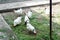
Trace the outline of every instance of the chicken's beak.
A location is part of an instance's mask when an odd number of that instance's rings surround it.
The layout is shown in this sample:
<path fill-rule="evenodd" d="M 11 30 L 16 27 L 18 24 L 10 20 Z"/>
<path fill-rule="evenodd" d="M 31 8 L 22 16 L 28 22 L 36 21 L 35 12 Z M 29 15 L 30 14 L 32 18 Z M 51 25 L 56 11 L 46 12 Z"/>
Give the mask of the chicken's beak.
<path fill-rule="evenodd" d="M 13 27 L 14 27 L 14 25 L 10 25 Z"/>
<path fill-rule="evenodd" d="M 37 35 L 37 33 L 34 33 L 34 35 Z"/>

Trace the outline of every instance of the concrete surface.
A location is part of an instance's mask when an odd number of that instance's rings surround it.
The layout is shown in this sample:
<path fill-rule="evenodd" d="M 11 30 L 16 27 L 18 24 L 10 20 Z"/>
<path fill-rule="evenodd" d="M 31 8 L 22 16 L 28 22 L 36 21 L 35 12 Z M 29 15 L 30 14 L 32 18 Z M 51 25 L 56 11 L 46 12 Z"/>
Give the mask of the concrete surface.
<path fill-rule="evenodd" d="M 10 40 L 12 38 L 11 40 L 13 39 L 14 36 L 14 39 L 15 40 L 17 40 L 16 36 L 10 27 L 6 22 L 0 13 L 0 40 Z"/>
<path fill-rule="evenodd" d="M 49 1 L 26 1 L 22 2 L 16 2 L 12 3 L 0 4 L 1 6 L 0 5 L 0 10 L 12 9 L 15 8 L 26 7 L 35 6 L 40 5 L 49 4 Z M 60 0 L 55 1 L 57 0 L 51 1 L 54 3 L 60 3 Z"/>
<path fill-rule="evenodd" d="M 7 24 L 1 15 L 0 13 L 0 29 L 4 29 L 5 28 L 11 30 L 10 26 Z"/>
<path fill-rule="evenodd" d="M 0 4 L 9 3 L 15 2 L 19 2 L 30 1 L 48 1 L 46 0 L 0 0 Z"/>

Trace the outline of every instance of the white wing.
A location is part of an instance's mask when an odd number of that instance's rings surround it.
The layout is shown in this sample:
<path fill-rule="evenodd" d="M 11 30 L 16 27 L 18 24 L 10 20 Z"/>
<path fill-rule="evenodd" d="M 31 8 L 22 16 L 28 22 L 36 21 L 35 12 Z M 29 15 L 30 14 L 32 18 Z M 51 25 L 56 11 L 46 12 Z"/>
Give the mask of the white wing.
<path fill-rule="evenodd" d="M 30 23 L 29 25 L 28 23 L 27 28 L 29 31 L 33 31 L 34 29 L 34 28 Z"/>
<path fill-rule="evenodd" d="M 28 15 L 27 17 L 26 15 L 24 20 L 26 23 L 27 19 L 29 21 Z"/>
<path fill-rule="evenodd" d="M 32 16 L 32 12 L 30 10 L 27 14 L 28 17 L 30 18 Z"/>

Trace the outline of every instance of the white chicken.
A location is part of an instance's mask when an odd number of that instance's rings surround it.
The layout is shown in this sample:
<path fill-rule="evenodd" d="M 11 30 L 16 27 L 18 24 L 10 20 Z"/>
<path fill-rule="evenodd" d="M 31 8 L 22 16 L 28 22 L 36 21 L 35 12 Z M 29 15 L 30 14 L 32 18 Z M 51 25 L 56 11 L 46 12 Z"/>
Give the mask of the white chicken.
<path fill-rule="evenodd" d="M 36 36 L 36 31 L 34 27 L 28 22 L 30 21 L 27 21 L 27 30 L 33 32 Z"/>
<path fill-rule="evenodd" d="M 21 23 L 21 21 L 22 17 L 18 17 L 18 18 L 14 20 L 14 26 L 15 26 Z"/>
<path fill-rule="evenodd" d="M 15 13 L 19 15 L 22 15 L 23 11 L 21 8 L 17 10 L 14 10 L 14 14 Z"/>
<path fill-rule="evenodd" d="M 45 14 L 49 15 L 50 11 L 50 9 L 49 8 L 45 8 Z M 54 13 L 52 11 L 52 16 L 54 16 Z"/>
<path fill-rule="evenodd" d="M 29 21 L 30 21 L 27 15 L 25 15 L 25 19 L 24 20 L 26 26 L 26 22 Z"/>
<path fill-rule="evenodd" d="M 45 14 L 49 14 L 50 10 L 49 12 L 50 9 L 49 8 L 45 8 Z"/>
<path fill-rule="evenodd" d="M 32 11 L 29 10 L 26 14 L 28 17 L 29 18 L 31 18 L 32 14 Z"/>

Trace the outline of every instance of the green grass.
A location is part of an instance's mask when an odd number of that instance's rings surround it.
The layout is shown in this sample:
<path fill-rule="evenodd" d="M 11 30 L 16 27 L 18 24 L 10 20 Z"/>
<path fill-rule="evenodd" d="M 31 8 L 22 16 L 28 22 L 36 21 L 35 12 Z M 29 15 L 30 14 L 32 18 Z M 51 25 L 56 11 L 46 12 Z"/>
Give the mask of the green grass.
<path fill-rule="evenodd" d="M 60 33 L 60 25 L 56 23 L 53 22 L 52 28 L 54 29 L 52 33 L 52 36 L 53 40 L 60 40 L 60 35 L 57 33 Z"/>
<path fill-rule="evenodd" d="M 30 20 L 30 23 L 35 27 L 37 31 L 37 35 L 36 36 L 32 34 L 30 34 L 28 33 L 25 25 L 24 24 L 24 16 L 22 19 L 22 23 L 19 25 L 15 27 L 11 26 L 13 25 L 13 21 L 15 16 L 13 15 L 8 15 L 4 16 L 4 17 L 7 22 L 11 27 L 14 32 L 19 40 L 50 40 L 49 36 L 50 38 L 49 34 L 50 32 L 49 31 L 50 29 L 48 28 L 50 28 L 48 24 L 49 23 L 49 19 L 48 21 L 45 17 L 41 16 L 41 19 L 38 19 L 38 18 L 40 15 L 41 14 L 33 13 L 33 15 Z"/>

